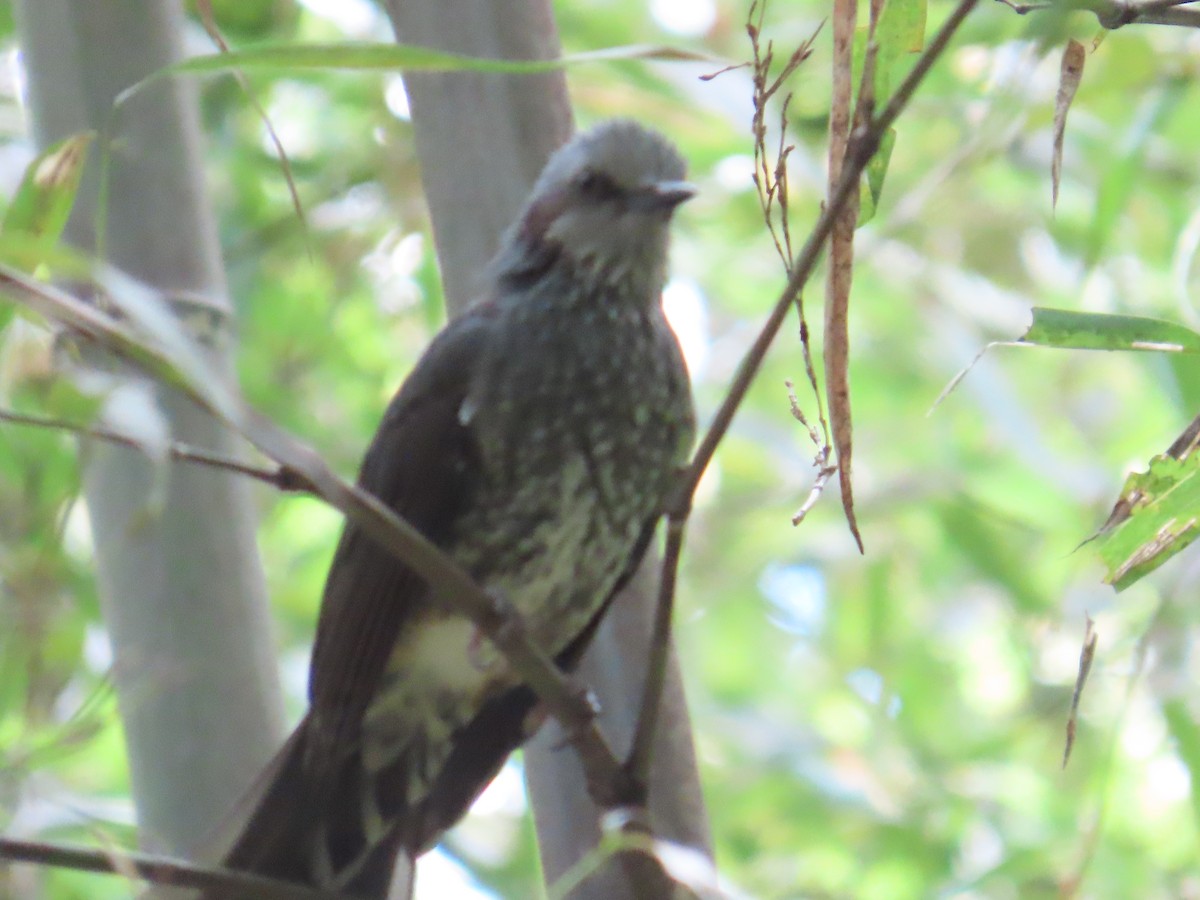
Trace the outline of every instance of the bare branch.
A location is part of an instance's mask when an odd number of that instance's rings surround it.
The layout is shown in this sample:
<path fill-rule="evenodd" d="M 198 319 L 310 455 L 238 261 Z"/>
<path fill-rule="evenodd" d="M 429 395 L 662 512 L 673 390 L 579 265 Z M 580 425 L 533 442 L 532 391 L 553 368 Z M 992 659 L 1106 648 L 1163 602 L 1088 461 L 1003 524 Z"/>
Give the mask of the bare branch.
<path fill-rule="evenodd" d="M 285 467 L 270 469 L 250 465 L 234 457 L 200 449 L 172 441 L 167 448 L 168 455 L 175 460 L 199 464 L 236 473 L 265 483 L 285 492 L 297 492 L 314 493 L 313 488 L 301 473 Z M 84 425 L 66 420 L 20 413 L 10 410 L 0 409 L 0 421 L 40 428 L 68 431 L 81 436 L 135 449 L 142 448 L 140 442 L 127 435 L 101 427 Z"/>
<path fill-rule="evenodd" d="M 0 860 L 118 875 L 134 875 L 155 884 L 249 894 L 260 900 L 351 900 L 351 895 L 306 887 L 298 884 L 231 870 L 204 867 L 161 857 L 127 851 L 104 850 L 0 837 Z"/>
<path fill-rule="evenodd" d="M 852 190 L 841 207 L 830 228 L 824 312 L 824 369 L 826 392 L 833 443 L 837 456 L 842 504 L 846 520 L 861 554 L 863 546 L 854 511 L 851 476 L 853 440 L 849 377 L 849 336 L 848 313 L 854 261 L 854 235 L 859 213 L 859 193 Z M 868 33 L 856 108 L 852 108 L 853 81 L 853 46 L 856 30 L 857 0 L 834 0 L 833 13 L 832 95 L 829 115 L 828 196 L 832 198 L 850 154 L 852 137 L 870 118 L 874 101 L 874 67 L 878 45 L 874 38 L 874 13 Z"/>
<path fill-rule="evenodd" d="M 1012 0 L 997 0 L 1020 15 L 1051 9 L 1091 11 L 1103 28 L 1113 30 L 1132 24 L 1155 25 L 1200 28 L 1200 9 L 1186 8 L 1197 0 L 1146 0 L 1142 2 L 1125 2 L 1121 0 L 1067 0 L 1063 2 L 1017 3 Z"/>
<path fill-rule="evenodd" d="M 636 785 L 648 785 L 652 753 L 663 689 L 666 680 L 677 573 L 689 510 L 690 494 L 681 494 L 678 501 L 686 505 L 668 510 L 666 543 L 650 644 L 649 657 L 637 724 L 625 766 Z"/>

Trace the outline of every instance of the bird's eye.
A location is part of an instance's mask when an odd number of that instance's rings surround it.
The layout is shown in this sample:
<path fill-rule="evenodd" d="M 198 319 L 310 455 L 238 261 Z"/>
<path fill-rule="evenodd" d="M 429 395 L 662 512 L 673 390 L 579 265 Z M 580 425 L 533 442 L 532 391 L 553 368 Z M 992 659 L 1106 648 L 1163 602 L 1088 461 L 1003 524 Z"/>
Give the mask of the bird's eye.
<path fill-rule="evenodd" d="M 588 169 L 583 171 L 576 179 L 576 185 L 579 192 L 586 197 L 596 200 L 610 199 L 616 196 L 619 192 L 618 188 L 608 176 L 600 172 Z"/>

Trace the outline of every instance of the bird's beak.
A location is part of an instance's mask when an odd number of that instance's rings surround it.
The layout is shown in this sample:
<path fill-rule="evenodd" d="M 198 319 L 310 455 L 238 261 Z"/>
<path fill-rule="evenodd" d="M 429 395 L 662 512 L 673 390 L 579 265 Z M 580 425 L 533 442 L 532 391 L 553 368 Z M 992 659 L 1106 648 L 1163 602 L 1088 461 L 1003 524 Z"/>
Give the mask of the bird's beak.
<path fill-rule="evenodd" d="M 636 198 L 643 209 L 652 210 L 670 210 L 693 197 L 697 192 L 696 186 L 688 182 L 671 180 L 654 182 L 643 186 L 637 193 Z"/>

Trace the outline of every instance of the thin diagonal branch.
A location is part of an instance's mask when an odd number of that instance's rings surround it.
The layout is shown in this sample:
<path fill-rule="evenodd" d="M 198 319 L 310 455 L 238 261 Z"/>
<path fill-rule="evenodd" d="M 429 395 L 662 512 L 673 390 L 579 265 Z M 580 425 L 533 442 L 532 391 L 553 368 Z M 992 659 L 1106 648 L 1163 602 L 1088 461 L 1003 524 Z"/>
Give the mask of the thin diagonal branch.
<path fill-rule="evenodd" d="M 732 422 L 791 306 L 811 276 L 836 217 L 853 192 L 858 190 L 860 176 L 877 148 L 882 135 L 893 125 L 932 66 L 978 0 L 961 0 L 882 111 L 865 126 L 852 135 L 841 180 L 796 258 L 791 276 L 760 332 L 739 366 L 729 392 L 695 453 L 685 475 L 685 489 L 693 494 L 703 473 Z"/>
<path fill-rule="evenodd" d="M 699 481 L 737 412 L 789 310 L 810 277 L 835 221 L 852 195 L 858 191 L 861 174 L 877 149 L 882 135 L 893 125 L 930 69 L 979 0 L 961 0 L 882 111 L 855 130 L 847 147 L 840 181 L 795 260 L 788 281 L 759 334 L 739 366 L 731 388 L 677 486 L 667 537 L 652 654 L 647 671 L 647 694 L 641 707 L 633 748 L 627 767 L 635 776 L 648 766 L 650 738 L 658 710 L 658 699 L 649 692 L 651 688 L 660 691 L 667 659 L 668 640 L 659 636 L 658 627 L 663 621 L 669 622 L 688 509 Z"/>
<path fill-rule="evenodd" d="M 678 566 L 689 509 L 668 510 L 666 551 L 661 566 L 661 575 L 649 648 L 649 655 L 638 719 L 625 767 L 636 785 L 648 786 L 653 747 L 666 677 Z"/>

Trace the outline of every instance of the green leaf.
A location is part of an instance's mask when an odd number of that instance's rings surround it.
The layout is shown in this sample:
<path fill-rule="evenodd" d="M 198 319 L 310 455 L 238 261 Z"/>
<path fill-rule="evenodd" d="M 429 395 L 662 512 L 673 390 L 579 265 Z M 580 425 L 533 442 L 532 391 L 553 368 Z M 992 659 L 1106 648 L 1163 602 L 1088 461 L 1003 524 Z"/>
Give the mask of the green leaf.
<path fill-rule="evenodd" d="M 875 28 L 876 53 L 874 86 L 875 90 L 874 100 L 876 109 L 881 108 L 890 97 L 892 84 L 898 68 L 905 57 L 923 49 L 926 24 L 926 0 L 887 0 Z M 857 27 L 852 52 L 852 71 L 854 88 L 856 93 L 860 84 L 869 26 L 865 24 Z"/>
<path fill-rule="evenodd" d="M 874 37 L 877 47 L 874 84 L 874 107 L 879 110 L 889 99 L 894 77 L 905 57 L 923 48 L 926 22 L 926 0 L 887 0 L 876 24 Z M 860 227 L 872 219 L 875 215 L 896 137 L 894 128 L 882 136 L 878 151 L 868 165 L 860 189 L 859 213 L 856 226 Z M 857 28 L 852 55 L 852 68 L 856 92 L 859 86 L 869 29 L 865 26 Z"/>
<path fill-rule="evenodd" d="M 0 224 L 0 239 L 5 251 L 0 255 L 26 272 L 36 271 L 59 240 L 73 206 L 86 157 L 87 149 L 95 135 L 89 131 L 73 135 L 55 144 L 39 155 L 29 164 Z M 14 307 L 0 304 L 0 329 L 4 328 L 12 318 Z"/>
<path fill-rule="evenodd" d="M 1152 458 L 1148 472 L 1131 474 L 1124 485 L 1118 505 L 1128 509 L 1130 514 L 1118 525 L 1097 535 L 1095 539 L 1101 558 L 1109 571 L 1105 579 L 1119 591 L 1131 585 L 1188 546 L 1200 532 L 1200 455 L 1193 455 L 1181 460 L 1165 454 Z"/>
<path fill-rule="evenodd" d="M 17 232 L 11 235 L 5 234 L 0 244 L 0 266 L 20 271 L 25 278 L 34 278 L 29 273 L 41 266 L 46 268 L 36 276 L 46 281 L 50 278 L 65 280 L 85 280 L 91 278 L 96 265 L 92 258 L 67 244 L 61 242 L 47 245 L 40 239 L 29 234 Z M 0 291 L 0 302 L 7 298 Z"/>
<path fill-rule="evenodd" d="M 31 237 L 48 247 L 53 245 L 60 237 L 74 203 L 88 148 L 95 135 L 89 131 L 73 135 L 55 144 L 34 159 L 26 169 L 21 182 L 0 224 L 0 234 L 7 239 L 19 236 Z"/>
<path fill-rule="evenodd" d="M 927 13 L 927 0 L 887 0 L 877 26 L 876 34 L 881 46 L 892 48 L 896 55 L 920 52 L 924 47 Z"/>
<path fill-rule="evenodd" d="M 1152 318 L 1122 315 L 1079 312 L 1059 309 L 1034 307 L 1032 325 L 1020 340 L 1023 343 L 1062 349 L 1163 351 L 1170 352 L 1200 352 L 1200 334 L 1175 323 Z"/>
<path fill-rule="evenodd" d="M 926 0 L 887 0 L 876 26 L 875 39 L 879 47 L 877 60 L 875 101 L 877 109 L 887 102 L 898 65 L 906 55 L 920 51 L 923 46 L 926 21 Z"/>
<path fill-rule="evenodd" d="M 470 71 L 518 74 L 534 74 L 552 71 L 576 64 L 623 60 L 690 61 L 715 62 L 710 55 L 659 45 L 629 45 L 546 60 L 503 60 L 479 58 L 412 45 L 346 42 L 319 44 L 267 44 L 226 52 L 193 57 L 160 69 L 123 91 L 114 103 L 119 107 L 147 86 L 163 77 L 182 74 L 209 74 L 241 70 L 267 70 L 292 72 L 342 70 L 373 71 Z"/>
<path fill-rule="evenodd" d="M 67 421 L 83 423 L 91 423 L 98 415 L 104 400 L 103 394 L 93 390 L 84 390 L 76 382 L 78 371 L 74 371 L 73 378 L 64 377 L 56 378 L 40 398 L 41 406 L 40 412 Z"/>
<path fill-rule="evenodd" d="M 896 134 L 895 129 L 888 129 L 881 138 L 879 149 L 867 165 L 860 188 L 860 211 L 856 225 L 860 227 L 871 219 L 875 214 L 881 194 L 887 170 L 895 143 Z"/>

